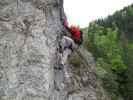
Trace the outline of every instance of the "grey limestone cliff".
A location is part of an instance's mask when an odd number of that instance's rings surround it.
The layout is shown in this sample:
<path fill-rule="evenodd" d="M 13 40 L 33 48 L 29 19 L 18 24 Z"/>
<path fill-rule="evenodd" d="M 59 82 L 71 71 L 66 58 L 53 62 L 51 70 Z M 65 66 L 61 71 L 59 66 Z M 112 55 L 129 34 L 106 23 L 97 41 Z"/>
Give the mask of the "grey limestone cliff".
<path fill-rule="evenodd" d="M 94 69 L 94 63 L 90 56 L 86 52 L 83 48 L 79 49 L 79 52 L 84 54 L 80 54 L 85 56 L 81 57 L 83 63 L 86 67 L 77 69 L 77 67 L 69 63 L 66 70 L 60 71 L 54 69 L 54 66 L 58 66 L 57 60 L 58 56 L 57 47 L 58 49 L 58 42 L 57 37 L 64 32 L 63 27 L 61 23 L 61 18 L 63 14 L 62 0 L 0 0 L 0 100 L 98 100 L 97 97 L 96 86 L 97 88 L 96 81 L 96 77 Z M 70 77 L 66 78 L 64 73 L 67 73 Z M 74 57 L 75 52 L 72 56 Z"/>

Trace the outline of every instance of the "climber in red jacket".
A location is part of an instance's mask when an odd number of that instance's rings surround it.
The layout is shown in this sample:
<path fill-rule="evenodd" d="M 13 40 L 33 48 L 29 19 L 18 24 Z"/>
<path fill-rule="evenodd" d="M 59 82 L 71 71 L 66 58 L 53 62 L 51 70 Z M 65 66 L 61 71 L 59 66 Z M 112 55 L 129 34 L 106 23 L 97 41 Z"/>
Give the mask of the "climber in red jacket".
<path fill-rule="evenodd" d="M 83 40 L 82 33 L 82 32 L 79 28 L 79 27 L 73 25 L 69 27 L 68 24 L 67 20 L 65 19 L 63 23 L 64 27 L 71 33 L 72 38 L 75 42 L 76 44 L 81 45 Z"/>
<path fill-rule="evenodd" d="M 67 20 L 64 20 L 63 25 L 71 34 L 71 37 L 66 35 L 62 35 L 62 37 L 59 43 L 59 50 L 60 56 L 59 56 L 61 60 L 60 59 L 59 65 L 54 67 L 55 69 L 62 70 L 65 66 L 66 68 L 66 66 L 68 62 L 67 63 L 68 58 L 71 54 L 73 51 L 74 50 L 76 50 L 82 43 L 82 33 L 79 28 L 79 27 L 71 25 L 73 26 L 69 27 L 68 24 Z M 79 45 L 74 45 L 77 44 Z"/>

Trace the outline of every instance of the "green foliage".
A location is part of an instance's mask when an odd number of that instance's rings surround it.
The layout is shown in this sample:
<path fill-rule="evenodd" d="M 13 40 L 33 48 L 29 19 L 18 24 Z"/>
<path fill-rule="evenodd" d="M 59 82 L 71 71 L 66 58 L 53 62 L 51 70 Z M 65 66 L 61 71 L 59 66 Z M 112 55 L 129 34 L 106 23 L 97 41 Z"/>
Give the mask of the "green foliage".
<path fill-rule="evenodd" d="M 132 35 L 133 29 L 133 4 L 129 6 L 124 8 L 123 10 L 115 12 L 112 16 L 108 16 L 107 18 L 103 19 L 99 19 L 94 22 L 99 25 L 107 28 L 108 27 L 112 27 L 114 23 L 115 23 L 120 30 L 119 35 L 123 35 L 123 32 L 125 36 L 132 41 L 133 39 L 133 33 Z"/>
<path fill-rule="evenodd" d="M 99 19 L 90 23 L 89 27 L 84 29 L 84 32 L 87 34 L 84 34 L 84 44 L 87 49 L 92 52 L 96 59 L 97 65 L 97 75 L 102 81 L 106 90 L 112 98 L 112 100 L 118 100 L 119 96 L 120 98 L 120 92 L 123 97 L 125 97 L 124 100 L 133 100 L 133 33 L 133 5 L 132 5 L 130 6 L 129 6 L 120 11 L 115 12 L 114 15 L 108 17 L 104 19 Z"/>
<path fill-rule="evenodd" d="M 127 67 L 124 63 L 120 55 L 116 56 L 115 58 L 111 59 L 112 69 L 112 70 L 116 71 L 120 71 L 117 73 L 123 72 L 123 69 L 124 71 Z"/>
<path fill-rule="evenodd" d="M 122 56 L 123 56 L 123 49 L 121 45 L 120 46 L 120 41 L 118 39 L 118 29 L 116 25 L 113 26 L 113 28 L 105 28 L 102 26 L 100 26 L 94 23 L 93 22 L 90 26 L 90 28 L 88 32 L 89 40 L 87 46 L 88 44 L 88 48 L 91 48 L 91 51 L 97 56 L 95 57 L 100 57 L 104 58 L 107 62 L 111 64 L 112 68 L 111 66 L 112 70 L 113 70 L 119 73 L 120 72 L 123 70 L 125 70 L 127 67 L 124 63 Z"/>
<path fill-rule="evenodd" d="M 128 66 L 128 68 L 126 72 L 126 82 L 123 86 L 122 90 L 120 91 L 125 91 L 127 92 L 123 92 L 123 94 L 127 100 L 133 100 L 133 43 L 126 43 L 126 46 L 124 46 L 125 48 L 125 52 L 124 59 L 125 57 L 125 62 Z"/>
<path fill-rule="evenodd" d="M 119 100 L 120 96 L 119 89 L 119 85 L 117 81 L 116 82 L 117 78 L 117 75 L 116 75 L 112 72 L 110 68 L 111 68 L 110 64 L 106 63 L 103 58 L 98 58 L 97 61 L 96 65 L 97 63 L 97 68 L 96 68 L 98 79 L 99 77 L 102 81 L 104 89 L 107 91 L 108 97 L 109 95 L 112 99 L 113 100 Z"/>
<path fill-rule="evenodd" d="M 92 22 L 89 27 L 88 30 L 88 37 L 86 45 L 91 52 L 93 52 L 94 56 L 96 57 L 97 67 L 97 74 L 98 76 L 102 81 L 104 85 L 104 87 L 109 94 L 112 98 L 112 100 L 117 100 L 119 99 L 116 99 L 120 97 L 119 88 L 119 83 L 116 81 L 118 77 L 117 76 L 118 73 L 121 73 L 127 69 L 127 67 L 125 63 L 123 58 L 124 52 L 123 48 L 119 39 L 118 34 L 119 30 L 117 26 L 114 23 L 112 27 L 109 27 L 107 28 L 99 25 L 94 22 Z"/>

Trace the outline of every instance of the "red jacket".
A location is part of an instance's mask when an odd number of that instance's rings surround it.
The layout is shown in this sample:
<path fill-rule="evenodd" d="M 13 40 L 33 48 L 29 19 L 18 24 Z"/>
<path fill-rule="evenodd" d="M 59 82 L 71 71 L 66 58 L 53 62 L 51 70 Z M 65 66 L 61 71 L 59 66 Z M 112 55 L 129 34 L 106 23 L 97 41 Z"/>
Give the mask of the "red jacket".
<path fill-rule="evenodd" d="M 80 34 L 81 36 L 80 31 L 79 27 L 75 26 L 72 25 L 70 28 L 72 35 L 75 39 L 80 40 Z"/>
<path fill-rule="evenodd" d="M 68 23 L 66 19 L 65 19 L 63 23 L 64 27 L 68 29 L 71 33 L 73 37 L 77 40 L 80 40 L 80 35 L 81 35 L 79 27 L 73 25 L 70 27 L 69 28 Z"/>

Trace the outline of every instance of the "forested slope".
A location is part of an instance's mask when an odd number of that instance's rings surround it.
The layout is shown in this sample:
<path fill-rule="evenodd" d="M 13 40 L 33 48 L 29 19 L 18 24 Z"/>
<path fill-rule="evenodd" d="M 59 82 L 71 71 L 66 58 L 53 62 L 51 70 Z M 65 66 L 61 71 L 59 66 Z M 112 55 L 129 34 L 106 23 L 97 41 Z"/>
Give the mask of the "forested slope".
<path fill-rule="evenodd" d="M 83 29 L 84 33 L 84 45 L 88 50 L 92 52 L 96 59 L 97 65 L 96 70 L 97 68 L 97 75 L 98 77 L 102 82 L 104 88 L 112 99 L 113 100 L 133 100 L 133 69 L 133 61 L 132 63 L 133 57 L 133 5 L 131 5 L 119 11 L 116 11 L 114 14 L 107 17 L 103 19 L 99 19 L 92 22 L 90 24 L 88 27 Z"/>
<path fill-rule="evenodd" d="M 94 22 L 97 23 L 97 24 L 107 28 L 108 27 L 113 27 L 113 24 L 116 24 L 119 29 L 120 36 L 121 35 L 123 35 L 127 38 L 131 40 L 133 40 L 133 4 L 129 6 L 122 9 L 123 10 L 117 11 L 112 15 L 111 15 L 104 19 L 99 19 Z"/>

